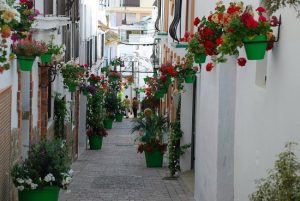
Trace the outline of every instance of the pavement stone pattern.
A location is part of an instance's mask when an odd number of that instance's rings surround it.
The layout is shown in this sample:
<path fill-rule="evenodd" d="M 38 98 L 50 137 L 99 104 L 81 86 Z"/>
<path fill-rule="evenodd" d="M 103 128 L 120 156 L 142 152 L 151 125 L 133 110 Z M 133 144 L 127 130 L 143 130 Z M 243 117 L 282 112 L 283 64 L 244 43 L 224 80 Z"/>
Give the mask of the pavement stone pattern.
<path fill-rule="evenodd" d="M 108 131 L 110 135 L 104 139 L 102 149 L 97 151 L 86 150 L 72 166 L 74 173 L 74 177 L 68 191 L 61 191 L 59 201 L 194 201 L 193 195 L 180 180 L 164 180 L 161 178 L 168 176 L 168 170 L 165 163 L 163 168 L 146 168 L 144 154 L 138 154 L 136 150 L 136 144 L 133 140 L 136 138 L 135 134 L 131 134 L 130 130 L 132 125 L 130 119 L 125 119 L 122 123 L 114 122 L 113 129 Z"/>

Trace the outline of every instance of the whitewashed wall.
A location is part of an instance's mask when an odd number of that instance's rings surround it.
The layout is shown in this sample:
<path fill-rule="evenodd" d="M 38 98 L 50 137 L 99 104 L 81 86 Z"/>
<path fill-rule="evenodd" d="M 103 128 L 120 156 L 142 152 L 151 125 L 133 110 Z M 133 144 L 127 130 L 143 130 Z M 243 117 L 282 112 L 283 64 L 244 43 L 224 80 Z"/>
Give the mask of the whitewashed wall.
<path fill-rule="evenodd" d="M 300 130 L 299 124 L 300 112 L 299 104 L 300 98 L 299 88 L 300 84 L 299 78 L 300 70 L 297 61 L 297 53 L 300 49 L 295 43 L 300 33 L 300 25 L 293 9 L 287 8 L 275 14 L 282 14 L 282 24 L 279 42 L 268 55 L 266 61 L 248 61 L 247 66 L 241 68 L 235 64 L 235 60 L 231 57 L 226 64 L 219 65 L 211 72 L 202 71 L 201 80 L 201 86 L 197 95 L 201 97 L 198 106 L 197 114 L 196 156 L 195 197 L 197 201 L 248 201 L 248 195 L 254 191 L 255 180 L 266 176 L 267 169 L 272 168 L 274 164 L 276 154 L 282 151 L 285 143 L 289 141 L 300 142 L 299 134 Z M 209 11 L 214 9 L 214 2 L 196 1 L 196 16 L 207 15 Z M 267 84 L 262 83 L 262 68 L 267 68 Z M 245 1 L 246 5 L 251 3 L 255 9 L 258 5 L 258 1 Z M 244 50 L 240 50 L 241 56 L 245 56 Z M 298 147 L 297 152 L 299 157 L 300 152 Z"/>

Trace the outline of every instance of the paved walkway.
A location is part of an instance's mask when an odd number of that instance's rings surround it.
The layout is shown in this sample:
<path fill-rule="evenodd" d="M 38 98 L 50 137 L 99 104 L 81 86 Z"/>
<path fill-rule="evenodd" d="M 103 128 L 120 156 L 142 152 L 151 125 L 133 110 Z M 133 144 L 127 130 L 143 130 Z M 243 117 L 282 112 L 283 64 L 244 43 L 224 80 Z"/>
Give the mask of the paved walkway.
<path fill-rule="evenodd" d="M 60 195 L 60 201 L 194 201 L 193 196 L 179 180 L 162 180 L 162 178 L 168 175 L 168 171 L 166 167 L 162 168 L 146 168 L 144 154 L 137 154 L 136 147 L 134 144 L 135 135 L 130 134 L 131 121 L 126 120 L 122 123 L 114 123 L 114 128 L 109 131 L 109 136 L 104 139 L 104 143 L 102 149 L 98 151 L 86 150 L 81 156 L 73 165 L 72 169 L 76 172 L 73 181 L 68 191 L 62 191 Z"/>

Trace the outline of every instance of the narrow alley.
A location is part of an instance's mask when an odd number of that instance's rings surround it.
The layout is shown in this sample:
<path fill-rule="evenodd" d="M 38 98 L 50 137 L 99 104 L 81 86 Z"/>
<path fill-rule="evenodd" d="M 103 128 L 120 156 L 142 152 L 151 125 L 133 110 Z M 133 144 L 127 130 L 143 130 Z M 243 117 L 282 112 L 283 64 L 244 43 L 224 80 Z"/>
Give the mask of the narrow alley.
<path fill-rule="evenodd" d="M 73 165 L 74 177 L 72 182 L 68 191 L 61 191 L 60 197 L 60 201 L 147 201 L 194 201 L 193 196 L 185 186 L 181 179 L 175 180 L 163 180 L 164 177 L 168 175 L 168 170 L 165 164 L 163 168 L 146 168 L 144 154 L 138 154 L 134 143 L 135 135 L 130 132 L 132 124 L 130 120 L 126 120 L 120 123 L 116 122 L 113 129 L 108 131 L 109 135 L 104 139 L 102 149 L 94 151 L 90 150 L 86 150 Z"/>

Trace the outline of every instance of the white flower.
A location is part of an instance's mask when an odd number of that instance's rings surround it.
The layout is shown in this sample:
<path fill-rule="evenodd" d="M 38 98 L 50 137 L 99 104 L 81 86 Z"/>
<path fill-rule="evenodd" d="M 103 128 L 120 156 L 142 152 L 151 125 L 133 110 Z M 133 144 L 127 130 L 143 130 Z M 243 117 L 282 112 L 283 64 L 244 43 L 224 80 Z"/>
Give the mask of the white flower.
<path fill-rule="evenodd" d="M 55 177 L 50 173 L 49 174 L 45 176 L 44 181 L 48 182 L 55 181 Z"/>
<path fill-rule="evenodd" d="M 21 184 L 24 183 L 24 180 L 20 178 L 17 178 L 16 181 Z"/>
<path fill-rule="evenodd" d="M 68 173 L 70 176 L 73 176 L 74 171 L 71 169 L 70 169 Z"/>
<path fill-rule="evenodd" d="M 33 190 L 37 188 L 39 186 L 37 184 L 31 183 L 31 189 Z"/>
<path fill-rule="evenodd" d="M 24 186 L 19 186 L 16 188 L 20 191 L 23 191 L 24 190 Z"/>
<path fill-rule="evenodd" d="M 32 184 L 32 180 L 29 178 L 30 179 L 25 179 L 25 183 L 29 185 Z"/>

